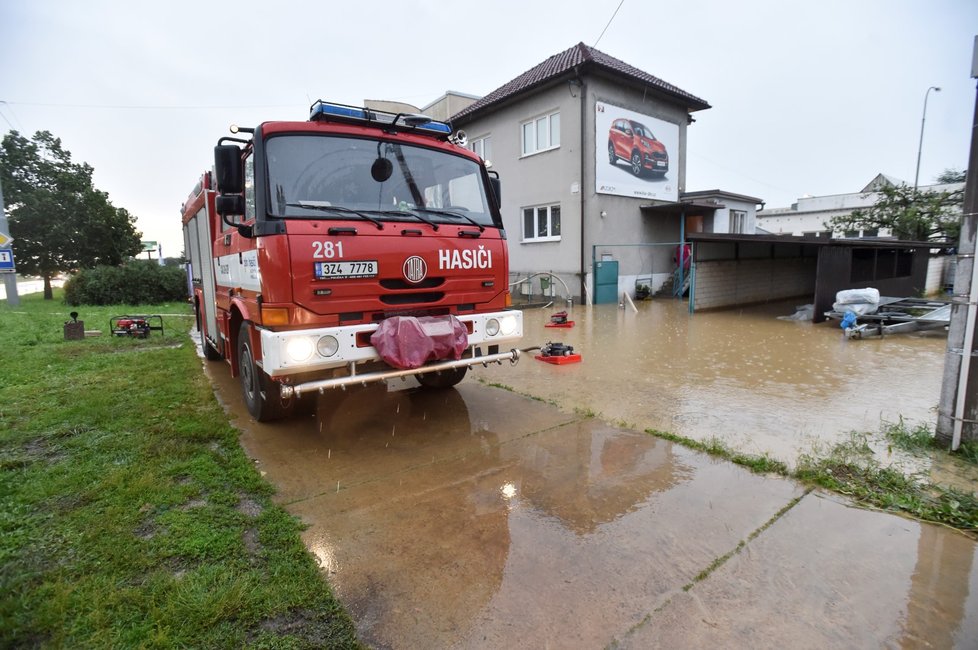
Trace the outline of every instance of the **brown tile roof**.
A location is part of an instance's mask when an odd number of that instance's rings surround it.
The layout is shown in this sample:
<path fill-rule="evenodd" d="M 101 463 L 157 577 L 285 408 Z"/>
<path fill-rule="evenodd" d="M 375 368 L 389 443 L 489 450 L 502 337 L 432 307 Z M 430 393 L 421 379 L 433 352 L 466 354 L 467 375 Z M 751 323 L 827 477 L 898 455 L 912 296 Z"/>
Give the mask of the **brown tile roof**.
<path fill-rule="evenodd" d="M 589 69 L 602 70 L 611 74 L 649 85 L 677 98 L 693 111 L 711 108 L 707 102 L 673 85 L 583 43 L 579 43 L 569 49 L 554 55 L 495 90 L 453 116 L 451 121 L 466 121 L 477 113 L 517 95 L 531 90 L 572 70 L 578 65 L 583 72 Z"/>

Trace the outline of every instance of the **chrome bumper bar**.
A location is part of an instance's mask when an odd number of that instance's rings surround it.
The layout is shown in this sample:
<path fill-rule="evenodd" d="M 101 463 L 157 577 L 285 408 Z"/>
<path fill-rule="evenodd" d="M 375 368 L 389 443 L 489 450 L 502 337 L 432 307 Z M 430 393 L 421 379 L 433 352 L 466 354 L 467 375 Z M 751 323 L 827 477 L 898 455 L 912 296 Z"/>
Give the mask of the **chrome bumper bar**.
<path fill-rule="evenodd" d="M 380 371 L 363 374 L 355 374 L 355 364 L 351 364 L 351 374 L 347 376 L 311 381 L 298 384 L 281 384 L 281 395 L 283 399 L 287 399 L 314 392 L 322 393 L 329 389 L 340 388 L 344 389 L 348 386 L 363 385 L 395 378 L 413 376 L 478 365 L 487 366 L 491 363 L 501 364 L 505 360 L 515 364 L 519 359 L 521 350 L 513 349 L 508 352 L 448 361 L 442 361 L 413 369 Z"/>

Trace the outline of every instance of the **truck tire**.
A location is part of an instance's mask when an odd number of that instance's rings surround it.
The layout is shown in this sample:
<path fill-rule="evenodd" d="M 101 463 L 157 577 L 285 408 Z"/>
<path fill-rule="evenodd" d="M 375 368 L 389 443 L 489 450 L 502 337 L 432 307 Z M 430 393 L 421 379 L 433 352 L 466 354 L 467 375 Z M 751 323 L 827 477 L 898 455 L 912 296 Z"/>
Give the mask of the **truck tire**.
<path fill-rule="evenodd" d="M 468 367 L 460 367 L 435 373 L 428 373 L 419 375 L 416 377 L 421 386 L 430 389 L 445 389 L 450 388 L 458 384 L 465 377 Z"/>
<path fill-rule="evenodd" d="M 256 364 L 250 336 L 252 328 L 249 323 L 243 322 L 240 327 L 237 343 L 237 353 L 239 365 L 239 373 L 245 404 L 249 413 L 256 421 L 265 422 L 280 419 L 287 414 L 287 410 L 283 407 L 278 383 L 270 379 Z"/>

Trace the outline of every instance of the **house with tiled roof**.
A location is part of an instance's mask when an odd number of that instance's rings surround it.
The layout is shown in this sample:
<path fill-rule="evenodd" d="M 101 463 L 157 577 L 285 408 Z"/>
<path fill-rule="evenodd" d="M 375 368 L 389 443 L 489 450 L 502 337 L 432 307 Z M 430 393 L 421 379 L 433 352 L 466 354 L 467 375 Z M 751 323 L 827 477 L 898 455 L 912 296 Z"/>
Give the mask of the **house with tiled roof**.
<path fill-rule="evenodd" d="M 470 147 L 490 162 L 502 181 L 502 212 L 508 239 L 513 280 L 549 272 L 561 280 L 575 298 L 592 302 L 616 302 L 622 291 L 632 291 L 639 282 L 657 287 L 675 271 L 674 254 L 688 227 L 699 232 L 754 232 L 754 211 L 759 199 L 716 191 L 685 196 L 687 130 L 694 120 L 691 114 L 711 107 L 704 99 L 592 47 L 580 43 L 543 61 L 452 115 L 452 125 L 467 132 Z M 541 286 L 532 282 L 518 284 L 516 291 L 539 293 Z M 606 274 L 614 266 L 613 279 Z"/>

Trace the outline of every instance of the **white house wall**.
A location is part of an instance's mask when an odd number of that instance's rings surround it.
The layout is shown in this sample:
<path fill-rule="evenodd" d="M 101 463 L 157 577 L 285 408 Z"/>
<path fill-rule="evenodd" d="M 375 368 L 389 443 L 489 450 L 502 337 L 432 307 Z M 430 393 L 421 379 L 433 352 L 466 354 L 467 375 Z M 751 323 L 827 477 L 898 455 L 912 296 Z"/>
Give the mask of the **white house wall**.
<path fill-rule="evenodd" d="M 593 246 L 679 241 L 680 235 L 679 217 L 643 215 L 639 207 L 653 202 L 647 199 L 601 194 L 595 192 L 595 163 L 608 164 L 606 151 L 607 133 L 599 135 L 601 159 L 595 156 L 595 104 L 599 101 L 677 124 L 679 131 L 679 151 L 670 153 L 670 177 L 680 192 L 684 189 L 687 115 L 686 107 L 661 101 L 645 90 L 632 88 L 591 74 L 586 79 L 584 106 L 585 114 L 582 143 L 582 89 L 576 81 L 563 81 L 462 125 L 470 140 L 491 136 L 491 167 L 500 174 L 502 185 L 502 212 L 509 244 L 511 274 L 515 277 L 550 271 L 560 276 L 576 297 L 580 297 L 580 271 L 583 262 L 590 292 L 590 275 Z M 622 290 L 633 291 L 636 278 L 643 275 L 664 277 L 672 273 L 672 250 L 665 246 L 654 255 L 626 254 L 623 249 L 611 253 L 621 258 Z M 560 147 L 522 157 L 521 125 L 528 120 L 560 111 Z M 561 233 L 559 241 L 536 242 L 523 240 L 522 208 L 556 204 L 561 206 Z M 583 250 L 581 239 L 582 200 L 586 211 Z M 582 147 L 584 170 L 581 174 Z"/>
<path fill-rule="evenodd" d="M 470 140 L 491 136 L 491 168 L 499 173 L 502 184 L 502 214 L 509 244 L 511 270 L 514 275 L 550 271 L 562 275 L 576 295 L 576 275 L 580 261 L 580 111 L 579 88 L 562 83 L 513 104 L 502 108 L 464 126 Z M 561 233 L 559 242 L 524 242 L 521 211 L 525 207 L 559 204 L 561 208 Z M 554 112 L 560 112 L 560 147 L 522 157 L 521 126 L 524 122 Z"/>

